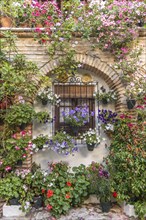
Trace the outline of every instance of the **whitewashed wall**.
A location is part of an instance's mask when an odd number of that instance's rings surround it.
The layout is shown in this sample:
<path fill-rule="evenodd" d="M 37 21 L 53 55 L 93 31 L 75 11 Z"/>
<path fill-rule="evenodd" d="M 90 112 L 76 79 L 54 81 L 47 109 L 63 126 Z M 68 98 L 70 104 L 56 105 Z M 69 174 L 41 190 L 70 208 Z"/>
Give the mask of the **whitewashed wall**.
<path fill-rule="evenodd" d="M 60 155 L 55 152 L 51 150 L 40 151 L 34 154 L 33 155 L 33 159 L 36 163 L 41 165 L 42 169 L 47 169 L 48 163 L 48 162 L 52 162 L 65 161 L 72 167 L 73 166 L 79 166 L 82 162 L 82 164 L 87 165 L 94 161 L 98 162 L 102 162 L 103 158 L 104 157 L 108 154 L 108 150 L 105 146 L 105 145 L 109 146 L 110 142 L 110 140 L 106 134 L 101 130 L 101 136 L 106 138 L 105 139 L 107 140 L 101 142 L 94 150 L 95 151 L 88 151 L 86 145 L 78 145 L 79 149 L 79 151 L 74 153 L 74 155 L 64 156 Z M 34 123 L 33 128 L 33 137 L 35 137 L 41 134 L 47 135 L 51 136 L 52 132 L 52 124 L 44 124 L 42 125 L 38 123 Z M 82 77 L 85 74 L 90 74 L 94 82 L 98 81 L 99 85 L 99 89 L 102 85 L 108 91 L 109 87 L 108 86 L 103 80 L 102 78 L 98 77 L 93 73 L 90 72 L 86 70 L 80 69 L 78 75 Z M 36 100 L 34 104 L 36 111 L 42 111 L 46 110 L 47 111 L 54 116 L 54 107 L 49 104 L 46 106 L 42 106 L 40 102 L 39 104 Z M 104 108 L 105 109 L 109 109 L 115 112 L 115 108 L 114 104 L 112 104 L 104 105 L 100 104 L 100 109 Z M 97 116 L 97 109 L 98 111 L 97 103 L 95 100 L 96 107 L 95 111 Z M 97 124 L 97 119 L 96 122 L 96 128 L 98 123 Z"/>

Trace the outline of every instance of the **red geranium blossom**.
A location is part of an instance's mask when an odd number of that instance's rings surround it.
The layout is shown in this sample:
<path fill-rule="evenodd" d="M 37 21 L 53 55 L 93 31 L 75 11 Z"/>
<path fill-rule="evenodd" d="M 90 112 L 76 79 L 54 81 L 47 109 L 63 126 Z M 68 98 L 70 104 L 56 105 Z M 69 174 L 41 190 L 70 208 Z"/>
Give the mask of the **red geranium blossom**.
<path fill-rule="evenodd" d="M 115 190 L 112 194 L 114 198 L 117 198 L 118 195 L 116 191 Z"/>
<path fill-rule="evenodd" d="M 70 197 L 70 195 L 68 194 L 66 194 L 65 198 L 69 199 Z"/>
<path fill-rule="evenodd" d="M 71 186 L 72 185 L 71 182 L 67 182 L 67 184 L 66 182 L 67 186 Z"/>
<path fill-rule="evenodd" d="M 48 204 L 47 207 L 48 210 L 51 210 L 53 207 L 52 206 Z"/>
<path fill-rule="evenodd" d="M 42 193 L 44 194 L 45 193 L 45 189 L 42 189 Z"/>
<path fill-rule="evenodd" d="M 135 124 L 129 123 L 126 125 L 130 128 L 132 128 L 134 125 Z"/>
<path fill-rule="evenodd" d="M 52 191 L 54 190 L 48 190 L 47 193 L 47 198 L 48 198 L 52 197 L 54 192 Z"/>

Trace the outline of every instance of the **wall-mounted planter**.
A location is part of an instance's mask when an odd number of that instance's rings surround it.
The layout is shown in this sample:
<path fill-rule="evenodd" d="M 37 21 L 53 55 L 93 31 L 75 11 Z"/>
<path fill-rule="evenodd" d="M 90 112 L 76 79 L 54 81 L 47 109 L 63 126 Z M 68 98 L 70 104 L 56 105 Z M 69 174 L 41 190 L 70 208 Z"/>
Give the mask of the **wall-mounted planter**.
<path fill-rule="evenodd" d="M 12 27 L 12 23 L 13 23 L 11 18 L 6 16 L 1 16 L 0 19 L 1 21 L 0 22 L 2 27 Z"/>
<path fill-rule="evenodd" d="M 127 101 L 127 108 L 129 109 L 133 109 L 134 105 L 135 107 L 136 102 L 137 101 L 133 99 L 129 99 L 125 101 Z"/>
<path fill-rule="evenodd" d="M 109 212 L 112 206 L 111 205 L 111 201 L 103 202 L 100 201 L 100 205 L 102 210 L 102 212 Z"/>
<path fill-rule="evenodd" d="M 12 206 L 4 204 L 3 209 L 3 216 L 6 217 L 19 217 L 17 216 L 24 217 L 25 216 L 25 212 L 22 212 L 22 210 L 20 210 L 20 207 L 22 206 L 18 205 L 10 205 Z"/>
<path fill-rule="evenodd" d="M 88 151 L 93 151 L 95 147 L 95 144 L 89 145 L 88 143 L 87 146 Z"/>

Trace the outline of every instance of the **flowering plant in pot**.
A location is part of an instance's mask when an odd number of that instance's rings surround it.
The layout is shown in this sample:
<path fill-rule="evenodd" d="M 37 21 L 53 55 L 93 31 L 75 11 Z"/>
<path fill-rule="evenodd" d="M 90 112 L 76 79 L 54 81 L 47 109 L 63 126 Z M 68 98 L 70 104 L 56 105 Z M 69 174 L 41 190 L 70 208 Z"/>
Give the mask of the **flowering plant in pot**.
<path fill-rule="evenodd" d="M 37 112 L 35 116 L 37 122 L 38 121 L 40 123 L 47 123 L 52 121 L 51 117 L 50 119 L 50 115 L 47 111 L 43 111 L 41 112 Z"/>
<path fill-rule="evenodd" d="M 87 197 L 88 193 L 88 188 L 89 184 L 88 180 L 85 176 L 83 171 L 85 171 L 85 167 L 83 170 L 81 166 L 71 170 L 69 166 L 62 162 L 58 162 L 60 163 L 49 163 L 49 167 L 51 171 L 49 175 L 46 176 L 46 185 L 43 191 L 45 198 L 45 204 L 48 211 L 55 217 L 60 217 L 61 214 L 67 214 L 70 208 L 74 206 L 79 206 L 83 200 Z"/>
<path fill-rule="evenodd" d="M 117 122 L 118 121 L 117 117 L 117 113 L 115 112 L 110 111 L 112 110 L 101 109 L 103 110 L 99 110 L 98 117 L 100 123 L 101 121 L 101 126 L 107 134 L 112 134 L 114 130 L 114 126 Z"/>
<path fill-rule="evenodd" d="M 104 104 L 107 104 L 117 100 L 117 95 L 115 91 L 114 90 L 110 90 L 106 92 L 106 89 L 102 86 L 100 89 L 100 91 L 93 94 L 96 99 L 100 101 Z"/>
<path fill-rule="evenodd" d="M 76 145 L 75 139 L 64 131 L 58 131 L 51 139 L 49 142 L 49 148 L 54 151 L 60 154 L 67 155 L 72 154 L 78 150 L 77 146 Z"/>
<path fill-rule="evenodd" d="M 90 114 L 88 106 L 84 106 L 82 107 L 79 106 L 75 107 L 75 108 L 68 111 L 64 111 L 63 110 L 62 115 L 64 119 L 64 122 L 71 127 L 71 131 L 72 130 L 74 134 L 77 134 L 78 133 L 78 129 L 83 126 L 89 122 L 89 117 L 93 117 L 94 116 L 94 112 L 91 112 Z"/>
<path fill-rule="evenodd" d="M 21 204 L 19 202 L 20 196 L 23 190 L 23 183 L 21 179 L 15 175 L 11 173 L 12 174 L 7 174 L 7 176 L 5 176 L 5 178 L 0 179 L 0 192 L 1 198 L 5 199 L 7 204 L 13 205 L 17 205 Z"/>
<path fill-rule="evenodd" d="M 38 152 L 40 150 L 44 150 L 48 148 L 49 139 L 50 138 L 46 135 L 41 134 L 39 135 L 38 136 L 33 138 L 32 141 L 32 151 L 34 152 Z"/>
<path fill-rule="evenodd" d="M 81 139 L 83 139 L 87 145 L 87 147 L 89 151 L 93 151 L 95 146 L 96 146 L 100 143 L 101 139 L 100 135 L 98 133 L 97 129 L 92 129 L 90 128 L 89 130 L 82 134 Z"/>
<path fill-rule="evenodd" d="M 106 168 L 102 165 L 99 166 L 98 175 L 98 182 L 97 182 L 98 184 L 97 197 L 101 198 L 100 199 L 100 204 L 103 212 L 109 212 L 109 211 L 111 207 L 111 192 L 110 177 L 109 173 Z"/>
<path fill-rule="evenodd" d="M 41 90 L 40 90 L 37 96 L 37 100 L 41 101 L 43 105 L 47 105 L 45 104 L 49 103 L 53 105 L 59 105 L 60 101 L 61 103 L 60 95 L 55 94 L 52 90 L 51 92 L 50 89 L 46 88 Z"/>

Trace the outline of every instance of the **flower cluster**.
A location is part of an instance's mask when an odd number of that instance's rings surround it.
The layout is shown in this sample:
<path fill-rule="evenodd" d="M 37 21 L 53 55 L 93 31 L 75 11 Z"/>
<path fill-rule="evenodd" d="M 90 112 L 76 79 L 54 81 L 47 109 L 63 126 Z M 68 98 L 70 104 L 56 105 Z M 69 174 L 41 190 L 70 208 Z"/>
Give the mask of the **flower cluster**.
<path fill-rule="evenodd" d="M 98 118 L 101 123 L 102 128 L 106 130 L 107 131 L 113 131 L 114 129 L 114 125 L 117 121 L 117 113 L 115 112 L 110 111 L 112 110 L 101 109 L 103 110 L 99 110 Z"/>
<path fill-rule="evenodd" d="M 97 130 L 96 129 L 92 129 L 90 128 L 89 130 L 82 134 L 81 139 L 83 139 L 86 143 L 86 144 L 90 145 L 95 144 L 95 145 L 100 143 L 101 139 L 100 135 L 99 135 Z"/>
<path fill-rule="evenodd" d="M 69 112 L 65 111 L 62 112 L 62 115 L 64 119 L 65 123 L 73 127 L 79 127 L 83 126 L 87 123 L 89 122 L 89 118 L 90 116 L 94 116 L 94 112 L 89 113 L 89 108 L 86 106 L 82 107 L 78 107 L 78 106 L 74 109 L 69 110 Z"/>
<path fill-rule="evenodd" d="M 47 102 L 52 104 L 53 105 L 59 105 L 60 101 L 61 103 L 60 95 L 55 94 L 54 92 L 49 90 L 50 89 L 45 88 L 47 89 L 40 90 L 37 96 L 37 99 L 43 102 L 41 103 L 43 104 L 47 104 Z"/>
<path fill-rule="evenodd" d="M 117 100 L 117 95 L 115 91 L 113 90 L 106 91 L 106 90 L 103 86 L 101 87 L 99 92 L 94 92 L 93 96 L 98 100 L 102 102 L 104 104 L 106 104 L 114 101 Z"/>
<path fill-rule="evenodd" d="M 67 155 L 72 154 L 78 150 L 77 145 L 76 147 L 76 143 L 72 136 L 71 136 L 64 131 L 59 131 L 61 132 L 57 132 L 52 138 L 49 143 L 49 145 L 50 149 L 60 154 Z"/>
<path fill-rule="evenodd" d="M 41 134 L 38 136 L 33 138 L 32 141 L 32 151 L 36 153 L 37 152 L 40 150 L 45 151 L 47 148 L 48 150 L 49 138 L 47 135 L 43 135 Z"/>

